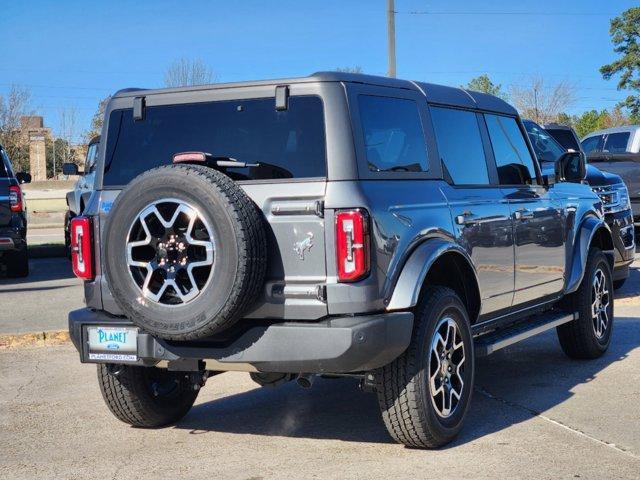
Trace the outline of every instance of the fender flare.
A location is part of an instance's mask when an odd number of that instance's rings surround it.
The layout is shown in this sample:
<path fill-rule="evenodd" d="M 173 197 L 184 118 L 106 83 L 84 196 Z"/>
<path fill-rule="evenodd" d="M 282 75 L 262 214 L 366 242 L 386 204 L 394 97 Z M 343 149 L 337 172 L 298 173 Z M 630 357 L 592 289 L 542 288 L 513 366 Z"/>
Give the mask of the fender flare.
<path fill-rule="evenodd" d="M 442 255 L 453 252 L 458 255 L 467 263 L 474 275 L 474 289 L 479 290 L 477 273 L 466 251 L 458 245 L 445 239 L 437 238 L 424 241 L 418 245 L 406 261 L 398 278 L 387 306 L 387 310 L 400 310 L 413 307 L 417 304 L 424 281 L 430 269 Z"/>
<path fill-rule="evenodd" d="M 599 231 L 604 230 L 610 242 L 611 248 L 602 250 L 609 259 L 612 269 L 613 267 L 613 241 L 611 231 L 603 219 L 593 216 L 588 216 L 583 220 L 575 237 L 575 241 L 573 247 L 572 261 L 571 266 L 566 284 L 565 294 L 573 293 L 578 289 L 584 275 L 589 249 L 595 236 Z"/>
<path fill-rule="evenodd" d="M 70 211 L 77 215 L 79 214 L 78 206 L 76 201 L 76 197 L 75 190 L 72 190 L 66 194 L 66 200 L 69 210 Z"/>

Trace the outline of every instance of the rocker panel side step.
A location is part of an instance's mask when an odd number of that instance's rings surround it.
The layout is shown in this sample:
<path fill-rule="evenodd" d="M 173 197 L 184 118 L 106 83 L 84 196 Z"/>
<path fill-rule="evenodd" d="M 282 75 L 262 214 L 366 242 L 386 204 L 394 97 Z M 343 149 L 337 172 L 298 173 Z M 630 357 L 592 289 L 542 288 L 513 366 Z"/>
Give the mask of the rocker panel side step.
<path fill-rule="evenodd" d="M 512 325 L 481 336 L 475 339 L 475 353 L 476 357 L 483 357 L 491 354 L 498 350 L 506 347 L 548 330 L 577 319 L 577 313 L 556 312 L 538 315 L 526 321 Z"/>

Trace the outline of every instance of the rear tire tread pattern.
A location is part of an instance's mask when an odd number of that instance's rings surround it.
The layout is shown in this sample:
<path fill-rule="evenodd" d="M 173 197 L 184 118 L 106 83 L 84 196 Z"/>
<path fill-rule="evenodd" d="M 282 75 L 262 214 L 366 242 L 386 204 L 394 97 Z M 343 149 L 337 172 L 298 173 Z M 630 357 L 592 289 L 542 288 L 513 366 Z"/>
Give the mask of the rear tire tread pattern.
<path fill-rule="evenodd" d="M 109 409 L 119 420 L 136 427 L 149 428 L 156 428 L 177 422 L 186 415 L 192 406 L 198 394 L 197 390 L 188 389 L 181 383 L 182 390 L 180 399 L 169 407 L 158 404 L 149 392 L 146 383 L 144 368 L 154 368 L 156 367 L 147 367 L 120 366 L 121 370 L 117 376 L 109 372 L 106 365 L 101 364 L 97 366 L 98 381 L 103 398 Z"/>

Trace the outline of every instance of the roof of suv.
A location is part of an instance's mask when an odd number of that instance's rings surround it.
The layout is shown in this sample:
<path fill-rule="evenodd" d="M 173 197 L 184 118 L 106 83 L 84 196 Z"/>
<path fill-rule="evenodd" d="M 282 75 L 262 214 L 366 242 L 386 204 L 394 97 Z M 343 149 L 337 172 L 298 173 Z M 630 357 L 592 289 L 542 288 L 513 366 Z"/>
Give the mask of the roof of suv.
<path fill-rule="evenodd" d="M 467 90 L 460 88 L 372 75 L 340 72 L 317 72 L 309 76 L 284 79 L 223 83 L 195 86 L 154 89 L 128 88 L 117 91 L 112 97 L 131 97 L 164 93 L 256 86 L 320 82 L 339 82 L 358 83 L 386 87 L 398 88 L 416 91 L 422 93 L 428 102 L 465 108 L 487 110 L 516 116 L 517 111 L 505 101 L 497 97 L 484 93 Z"/>
<path fill-rule="evenodd" d="M 630 132 L 634 132 L 640 129 L 640 125 L 626 125 L 624 126 L 613 127 L 606 129 L 604 129 L 592 132 L 584 136 L 584 138 L 591 137 L 597 135 L 613 133 Z"/>

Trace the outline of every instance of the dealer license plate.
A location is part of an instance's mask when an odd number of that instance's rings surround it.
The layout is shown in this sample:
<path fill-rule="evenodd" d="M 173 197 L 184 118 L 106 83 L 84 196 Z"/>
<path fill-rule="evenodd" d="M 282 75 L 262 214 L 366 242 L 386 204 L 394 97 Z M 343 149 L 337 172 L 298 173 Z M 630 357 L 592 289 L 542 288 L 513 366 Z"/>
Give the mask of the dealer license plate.
<path fill-rule="evenodd" d="M 87 326 L 88 342 L 88 356 L 89 360 L 109 361 L 129 361 L 134 362 L 138 360 L 137 351 L 137 341 L 138 329 L 135 327 L 117 327 L 95 326 Z"/>

